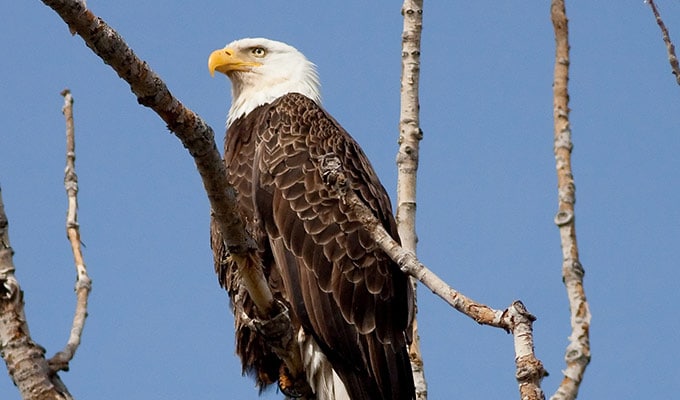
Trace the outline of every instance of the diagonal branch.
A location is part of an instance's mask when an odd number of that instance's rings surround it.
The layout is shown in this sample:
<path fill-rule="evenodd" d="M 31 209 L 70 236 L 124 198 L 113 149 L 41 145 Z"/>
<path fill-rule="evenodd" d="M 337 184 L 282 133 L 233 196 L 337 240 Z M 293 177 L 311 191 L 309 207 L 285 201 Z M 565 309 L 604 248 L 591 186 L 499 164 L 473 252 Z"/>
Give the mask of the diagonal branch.
<path fill-rule="evenodd" d="M 112 67 L 121 78 L 128 82 L 139 103 L 152 109 L 165 121 L 169 129 L 177 136 L 193 158 L 210 202 L 211 212 L 231 256 L 238 264 L 242 282 L 255 304 L 260 318 L 265 319 L 276 318 L 277 324 L 265 324 L 270 327 L 275 325 L 280 332 L 270 332 L 273 337 L 287 338 L 293 335 L 287 312 L 273 297 L 263 273 L 255 242 L 246 231 L 238 208 L 235 189 L 228 184 L 226 171 L 215 142 L 212 128 L 196 114 L 187 108 L 171 94 L 164 82 L 146 63 L 139 59 L 118 33 L 90 11 L 82 0 L 41 0 L 56 12 L 68 25 L 70 30 L 82 37 L 88 47 L 107 64 Z M 288 341 L 286 345 L 279 343 L 268 343 L 281 359 L 285 361 L 293 376 L 303 376 L 299 352 L 291 347 L 294 341 Z M 287 347 L 287 351 L 280 350 Z"/>
<path fill-rule="evenodd" d="M 66 122 L 66 165 L 64 182 L 68 199 L 68 207 L 66 224 L 67 236 L 71 244 L 77 275 L 75 289 L 77 300 L 75 313 L 69 338 L 64 349 L 56 354 L 48 361 L 53 371 L 68 370 L 69 364 L 81 342 L 81 338 L 87 313 L 88 298 L 91 290 L 91 280 L 88 275 L 82 252 L 79 225 L 77 221 L 77 213 L 78 205 L 77 201 L 78 183 L 75 167 L 75 134 L 73 118 L 73 98 L 69 90 L 66 89 L 61 93 L 64 97 L 64 105 L 62 109 Z"/>
<path fill-rule="evenodd" d="M 567 368 L 563 371 L 565 379 L 550 400 L 575 399 L 586 368 L 590 360 L 589 330 L 591 317 L 583 285 L 584 270 L 580 262 L 576 238 L 574 206 L 575 202 L 575 185 L 571 165 L 571 153 L 572 149 L 571 130 L 569 119 L 569 104 L 568 83 L 570 62 L 569 57 L 568 24 L 564 0 L 553 0 L 551 6 L 551 17 L 555 31 L 556 51 L 553 88 L 554 100 L 554 148 L 558 185 L 558 211 L 555 218 L 555 222 L 559 229 L 562 252 L 562 273 L 570 307 L 572 331 L 570 335 L 565 357 Z"/>
<path fill-rule="evenodd" d="M 422 26 L 423 0 L 405 0 L 402 7 L 403 22 L 402 44 L 401 101 L 399 147 L 397 158 L 398 179 L 397 184 L 397 203 L 396 218 L 399 236 L 403 247 L 415 254 L 417 245 L 416 224 L 416 186 L 419 152 L 419 143 L 422 137 L 419 120 L 419 93 L 420 47 Z M 420 348 L 420 339 L 418 331 L 417 314 L 417 281 L 411 279 L 414 295 L 415 313 L 412 325 L 412 342 L 409 347 L 409 355 L 413 372 L 416 391 L 416 400 L 427 400 L 427 384 L 424 373 L 424 365 Z"/>
<path fill-rule="evenodd" d="M 343 203 L 347 204 L 356 215 L 372 238 L 388 256 L 400 266 L 401 270 L 417 279 L 455 309 L 471 318 L 480 324 L 501 328 L 513 334 L 515 352 L 516 372 L 521 398 L 525 400 L 541 400 L 545 398 L 539 383 L 547 373 L 542 364 L 535 356 L 532 327 L 535 317 L 529 313 L 520 301 L 515 301 L 505 311 L 497 310 L 475 301 L 452 288 L 417 259 L 414 253 L 403 248 L 392 238 L 369 208 L 361 201 L 355 192 L 348 190 L 348 179 L 342 168 L 340 160 L 336 163 L 327 163 L 328 168 L 322 171 L 327 183 Z"/>
<path fill-rule="evenodd" d="M 197 115 L 187 108 L 171 94 L 168 88 L 158 75 L 129 48 L 121 36 L 101 19 L 94 15 L 81 0 L 43 0 L 44 3 L 54 9 L 62 18 L 104 62 L 111 66 L 121 78 L 128 82 L 139 103 L 152 109 L 168 124 L 168 128 L 177 136 L 193 157 L 200 174 L 212 208 L 212 213 L 218 224 L 230 253 L 244 264 L 250 264 L 255 253 L 255 244 L 246 231 L 238 211 L 235 190 L 229 186 L 226 177 L 226 171 L 215 143 L 213 130 Z M 258 309 L 266 315 L 271 308 L 273 303 L 271 294 L 262 293 L 252 297 L 258 301 Z M 256 269 L 258 265 L 247 265 Z"/>
<path fill-rule="evenodd" d="M 653 0 L 646 0 L 650 6 L 655 17 L 657 23 L 662 32 L 663 40 L 666 46 L 668 58 L 671 66 L 672 72 L 676 79 L 676 81 L 680 86 L 680 65 L 677 57 L 675 53 L 675 48 L 670 38 L 669 33 L 661 17 L 657 7 Z"/>
<path fill-rule="evenodd" d="M 24 400 L 62 399 L 66 400 L 73 399 L 58 375 L 50 367 L 44 356 L 46 350 L 31 339 L 24 310 L 23 293 L 14 274 L 13 251 L 10 245 L 8 223 L 0 190 L 0 353 L 6 364 L 9 374 Z"/>

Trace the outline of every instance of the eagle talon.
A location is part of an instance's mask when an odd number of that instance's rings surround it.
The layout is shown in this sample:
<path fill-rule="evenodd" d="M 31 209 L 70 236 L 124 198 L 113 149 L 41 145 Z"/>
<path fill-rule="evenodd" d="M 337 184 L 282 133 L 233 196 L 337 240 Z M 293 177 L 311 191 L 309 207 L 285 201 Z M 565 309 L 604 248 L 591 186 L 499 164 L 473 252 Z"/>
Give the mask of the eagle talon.
<path fill-rule="evenodd" d="M 286 366 L 282 364 L 279 373 L 278 386 L 281 392 L 286 396 L 292 398 L 301 398 L 305 395 L 299 389 L 294 379 L 290 374 L 289 370 Z"/>

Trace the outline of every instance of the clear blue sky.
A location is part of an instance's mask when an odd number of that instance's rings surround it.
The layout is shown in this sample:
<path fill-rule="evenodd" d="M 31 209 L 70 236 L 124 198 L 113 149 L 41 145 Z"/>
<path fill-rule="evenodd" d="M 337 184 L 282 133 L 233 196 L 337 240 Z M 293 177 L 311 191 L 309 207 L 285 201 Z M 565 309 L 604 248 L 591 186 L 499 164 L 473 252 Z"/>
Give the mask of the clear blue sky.
<path fill-rule="evenodd" d="M 242 377 L 234 354 L 232 320 L 226 297 L 213 274 L 208 235 L 208 204 L 189 155 L 153 112 L 137 104 L 127 85 L 76 37 L 53 11 L 38 1 L 7 2 L 0 17 L 2 128 L 0 132 L 0 183 L 8 218 L 18 277 L 24 290 L 31 334 L 52 355 L 66 343 L 74 306 L 72 257 L 63 231 L 66 202 L 63 186 L 64 128 L 59 91 L 68 86 L 74 94 L 80 198 L 80 221 L 86 259 L 94 284 L 83 342 L 68 373 L 60 374 L 77 399 L 256 399 L 252 381 Z M 425 3 L 421 96 L 423 138 L 418 196 L 419 253 L 423 261 L 459 291 L 499 309 L 520 298 L 535 315 L 536 353 L 551 374 L 543 388 L 550 396 L 559 383 L 569 328 L 568 307 L 562 283 L 558 230 L 552 222 L 557 203 L 552 141 L 552 79 L 554 44 L 547 2 L 429 1 Z M 680 192 L 680 89 L 671 74 L 661 36 L 647 5 L 638 0 L 617 2 L 568 2 L 572 50 L 571 97 L 579 243 L 592 315 L 592 359 L 579 398 L 670 398 L 676 391 L 680 373 L 679 306 Z M 89 6 L 123 35 L 140 57 L 162 76 L 174 94 L 216 128 L 221 143 L 230 89 L 225 77 L 210 78 L 206 65 L 208 53 L 239 37 L 263 36 L 288 42 L 302 51 L 319 66 L 326 108 L 358 139 L 372 160 L 390 194 L 394 192 L 400 68 L 401 2 L 330 1 L 326 2 L 219 1 L 181 2 L 88 0 Z M 517 398 L 511 337 L 500 330 L 481 326 L 453 311 L 426 290 L 420 290 L 420 322 L 430 399 L 476 399 Z M 680 40 L 680 3 L 658 1 L 675 41 Z M 0 373 L 0 397 L 11 400 L 20 398 L 5 373 Z M 281 398 L 272 390 L 265 399 Z"/>

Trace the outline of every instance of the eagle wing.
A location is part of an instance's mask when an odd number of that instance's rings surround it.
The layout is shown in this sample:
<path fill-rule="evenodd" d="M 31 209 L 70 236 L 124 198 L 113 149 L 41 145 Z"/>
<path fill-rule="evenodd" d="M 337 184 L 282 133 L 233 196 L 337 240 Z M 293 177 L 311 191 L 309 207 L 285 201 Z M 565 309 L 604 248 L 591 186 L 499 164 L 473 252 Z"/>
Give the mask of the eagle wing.
<path fill-rule="evenodd" d="M 225 156 L 230 182 L 239 192 L 239 202 L 248 229 L 258 243 L 267 277 L 275 297 L 288 303 L 293 313 L 295 328 L 302 327 L 307 335 L 312 336 L 341 378 L 352 400 L 413 399 L 413 380 L 407 350 L 407 334 L 413 307 L 412 291 L 407 276 L 378 248 L 360 221 L 323 180 L 320 164 L 325 157 L 331 156 L 340 161 L 342 171 L 348 179 L 349 187 L 373 212 L 393 238 L 398 238 L 389 198 L 365 155 L 358 145 L 338 123 L 313 101 L 299 94 L 288 94 L 271 103 L 260 107 L 230 126 L 225 143 Z M 212 242 L 218 276 L 230 295 L 235 311 L 237 346 L 245 372 L 255 372 L 261 388 L 274 381 L 281 363 L 265 344 L 265 339 L 247 327 L 243 315 L 253 316 L 252 303 L 240 287 L 234 263 L 229 260 L 220 236 L 213 225 Z"/>
<path fill-rule="evenodd" d="M 379 249 L 359 220 L 323 180 L 320 162 L 331 155 L 340 161 L 342 170 L 348 178 L 349 187 L 372 211 L 394 238 L 398 238 L 389 198 L 365 155 L 358 145 L 337 122 L 311 100 L 301 95 L 289 94 L 279 99 L 268 108 L 260 123 L 262 127 L 253 160 L 255 173 L 253 195 L 255 214 L 262 221 L 277 268 L 284 284 L 285 295 L 305 331 L 313 336 L 345 384 L 352 399 L 411 399 L 413 391 L 411 369 L 406 349 L 407 340 L 405 332 L 410 323 L 412 295 L 407 276 Z"/>

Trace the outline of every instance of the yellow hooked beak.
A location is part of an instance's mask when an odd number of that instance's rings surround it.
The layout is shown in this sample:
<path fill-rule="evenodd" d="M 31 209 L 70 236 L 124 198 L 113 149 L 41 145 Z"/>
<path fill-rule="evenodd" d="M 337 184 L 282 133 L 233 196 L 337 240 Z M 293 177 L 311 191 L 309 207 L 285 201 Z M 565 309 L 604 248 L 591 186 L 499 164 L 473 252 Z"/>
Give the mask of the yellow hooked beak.
<path fill-rule="evenodd" d="M 235 50 L 227 47 L 226 48 L 213 51 L 210 55 L 208 61 L 208 66 L 211 76 L 214 76 L 214 72 L 217 71 L 226 74 L 233 71 L 246 71 L 253 67 L 263 65 L 258 62 L 248 61 L 244 60 L 237 55 Z"/>

